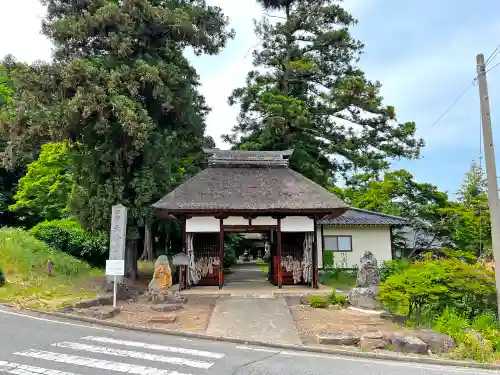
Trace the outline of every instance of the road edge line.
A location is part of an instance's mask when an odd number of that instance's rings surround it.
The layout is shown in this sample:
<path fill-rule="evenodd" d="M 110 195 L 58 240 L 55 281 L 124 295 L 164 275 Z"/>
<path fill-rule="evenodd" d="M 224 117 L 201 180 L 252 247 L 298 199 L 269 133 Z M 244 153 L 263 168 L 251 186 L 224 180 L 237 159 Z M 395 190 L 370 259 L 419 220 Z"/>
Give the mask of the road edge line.
<path fill-rule="evenodd" d="M 415 357 L 402 354 L 395 355 L 380 353 L 346 350 L 348 349 L 322 347 L 307 345 L 299 345 L 272 343 L 255 340 L 247 340 L 221 336 L 215 336 L 202 333 L 189 332 L 155 328 L 151 328 L 125 324 L 123 323 L 113 322 L 58 312 L 50 312 L 27 308 L 23 308 L 21 311 L 33 312 L 42 315 L 56 317 L 99 325 L 127 330 L 168 335 L 178 337 L 191 338 L 248 345 L 265 347 L 277 349 L 301 351 L 305 352 L 373 359 L 384 360 L 398 362 L 408 362 L 433 365 L 472 368 L 487 370 L 500 370 L 500 365 L 491 363 L 483 363 L 427 357 Z M 14 306 L 2 303 L 1 305 L 12 309 Z"/>

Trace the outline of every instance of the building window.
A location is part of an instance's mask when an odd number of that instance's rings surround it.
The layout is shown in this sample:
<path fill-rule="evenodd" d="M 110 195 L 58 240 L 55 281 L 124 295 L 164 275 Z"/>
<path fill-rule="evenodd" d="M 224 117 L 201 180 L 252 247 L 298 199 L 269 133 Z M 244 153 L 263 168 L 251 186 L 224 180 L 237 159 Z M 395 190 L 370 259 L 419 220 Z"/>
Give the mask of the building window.
<path fill-rule="evenodd" d="M 324 251 L 345 252 L 352 252 L 352 236 L 324 236 Z"/>

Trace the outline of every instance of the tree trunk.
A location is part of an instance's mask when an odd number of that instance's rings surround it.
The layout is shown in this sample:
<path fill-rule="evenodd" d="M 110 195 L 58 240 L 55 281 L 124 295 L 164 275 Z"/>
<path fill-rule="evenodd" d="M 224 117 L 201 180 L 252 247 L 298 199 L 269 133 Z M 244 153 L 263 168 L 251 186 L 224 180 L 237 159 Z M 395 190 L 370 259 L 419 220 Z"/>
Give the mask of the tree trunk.
<path fill-rule="evenodd" d="M 145 230 L 143 252 L 140 258 L 140 260 L 147 261 L 153 261 L 154 259 L 154 253 L 152 237 L 152 233 L 150 228 L 146 228 Z"/>
<path fill-rule="evenodd" d="M 131 239 L 126 240 L 125 257 L 125 277 L 135 281 L 138 279 L 137 256 L 138 256 L 137 251 L 137 240 Z"/>

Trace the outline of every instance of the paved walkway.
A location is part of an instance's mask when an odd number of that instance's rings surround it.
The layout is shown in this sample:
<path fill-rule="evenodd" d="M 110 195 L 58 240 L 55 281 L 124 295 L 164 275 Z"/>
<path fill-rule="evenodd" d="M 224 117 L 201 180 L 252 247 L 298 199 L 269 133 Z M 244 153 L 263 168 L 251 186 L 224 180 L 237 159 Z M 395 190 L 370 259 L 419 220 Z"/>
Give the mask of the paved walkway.
<path fill-rule="evenodd" d="M 284 298 L 252 298 L 220 297 L 217 301 L 207 330 L 207 334 L 241 339 L 256 340 L 272 343 L 291 344 L 300 345 L 301 341 L 297 331 L 289 309 Z"/>
<path fill-rule="evenodd" d="M 231 273 L 225 276 L 225 283 L 227 287 L 233 284 L 246 283 L 250 282 L 260 284 L 269 284 L 268 280 L 268 276 L 263 270 L 263 265 L 256 264 L 255 262 L 244 262 L 235 265 L 231 267 Z"/>

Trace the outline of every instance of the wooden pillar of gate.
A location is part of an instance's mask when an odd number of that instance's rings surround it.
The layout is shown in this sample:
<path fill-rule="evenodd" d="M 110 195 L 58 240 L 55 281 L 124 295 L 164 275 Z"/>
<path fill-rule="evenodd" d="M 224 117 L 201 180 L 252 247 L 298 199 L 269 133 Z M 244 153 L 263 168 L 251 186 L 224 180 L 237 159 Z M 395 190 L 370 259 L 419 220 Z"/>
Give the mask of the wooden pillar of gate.
<path fill-rule="evenodd" d="M 277 225 L 276 246 L 276 251 L 277 255 L 276 258 L 277 268 L 276 266 L 277 272 L 277 280 L 278 288 L 282 288 L 282 272 L 281 268 L 282 244 L 281 222 L 281 217 L 277 217 Z"/>
<path fill-rule="evenodd" d="M 180 266 L 179 269 L 179 282 L 180 290 L 184 290 L 187 289 L 187 266 Z M 182 249 L 182 253 L 187 254 L 187 242 L 186 223 L 188 218 L 186 217 L 182 217 L 182 242 L 183 246 Z"/>
<path fill-rule="evenodd" d="M 319 286 L 319 279 L 318 258 L 318 248 L 317 243 L 318 239 L 317 232 L 317 217 L 313 217 L 314 223 L 313 243 L 312 256 L 313 269 L 312 280 L 312 287 L 314 288 L 318 288 Z"/>
<path fill-rule="evenodd" d="M 223 289 L 224 277 L 224 228 L 223 219 L 222 217 L 218 220 L 220 220 L 220 234 L 219 241 L 220 245 L 219 252 L 219 263 L 220 261 L 218 279 L 219 289 Z"/>

